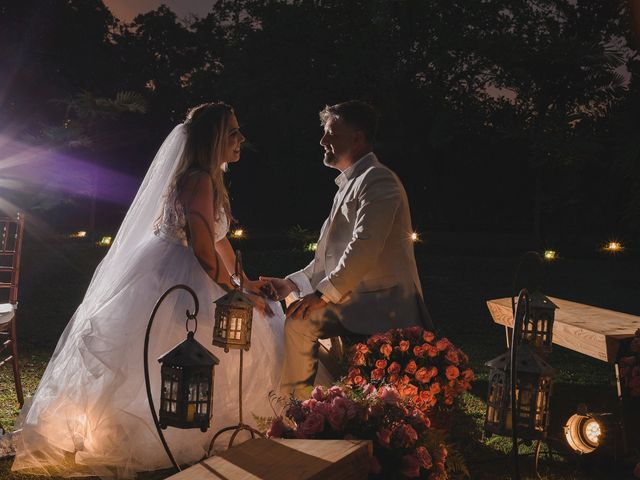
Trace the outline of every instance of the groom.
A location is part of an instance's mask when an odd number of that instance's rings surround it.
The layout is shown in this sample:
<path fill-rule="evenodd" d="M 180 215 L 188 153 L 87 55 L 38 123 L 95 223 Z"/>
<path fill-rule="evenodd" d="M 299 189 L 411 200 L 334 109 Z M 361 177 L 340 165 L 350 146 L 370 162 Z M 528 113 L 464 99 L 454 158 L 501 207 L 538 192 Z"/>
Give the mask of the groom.
<path fill-rule="evenodd" d="M 317 370 L 318 339 L 348 334 L 372 334 L 390 329 L 419 325 L 432 329 L 433 325 L 424 304 L 413 250 L 411 218 L 406 193 L 398 177 L 378 160 L 372 149 L 377 126 L 377 116 L 372 107 L 360 101 L 350 101 L 327 107 L 319 113 L 324 132 L 320 142 L 324 149 L 324 164 L 341 172 L 335 180 L 338 187 L 330 214 L 322 227 L 314 260 L 305 268 L 284 278 L 260 277 L 270 283 L 278 301 L 287 297 L 289 304 L 285 326 L 285 355 L 281 385 L 281 394 L 303 396 L 313 384 Z"/>

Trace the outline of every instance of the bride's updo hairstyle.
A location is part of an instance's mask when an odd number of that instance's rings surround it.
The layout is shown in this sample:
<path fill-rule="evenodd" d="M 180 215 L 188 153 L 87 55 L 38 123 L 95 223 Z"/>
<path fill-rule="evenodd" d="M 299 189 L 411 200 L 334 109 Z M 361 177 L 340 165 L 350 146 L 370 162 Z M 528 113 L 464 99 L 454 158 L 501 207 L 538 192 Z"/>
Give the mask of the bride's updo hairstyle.
<path fill-rule="evenodd" d="M 213 196 L 216 218 L 222 208 L 228 219 L 232 218 L 230 208 L 229 195 L 223 180 L 224 168 L 224 155 L 231 116 L 235 113 L 232 107 L 222 102 L 211 102 L 199 105 L 190 109 L 183 124 L 187 134 L 187 138 L 182 156 L 176 170 L 175 176 L 171 185 L 181 194 L 188 175 L 195 170 L 205 171 L 211 176 L 213 185 Z"/>

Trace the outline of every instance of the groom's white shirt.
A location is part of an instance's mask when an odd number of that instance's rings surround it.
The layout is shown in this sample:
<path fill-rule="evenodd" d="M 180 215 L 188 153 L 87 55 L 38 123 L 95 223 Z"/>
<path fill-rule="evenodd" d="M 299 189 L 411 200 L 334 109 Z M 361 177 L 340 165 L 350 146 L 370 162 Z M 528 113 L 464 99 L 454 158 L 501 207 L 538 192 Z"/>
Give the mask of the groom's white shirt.
<path fill-rule="evenodd" d="M 335 304 L 340 320 L 347 329 L 360 333 L 372 333 L 382 329 L 420 324 L 422 292 L 416 266 L 411 237 L 412 229 L 408 201 L 405 190 L 395 173 L 379 162 L 374 153 L 368 153 L 339 175 L 335 181 L 338 186 L 331 212 L 322 227 L 314 259 L 305 268 L 286 277 L 295 283 L 300 291 L 288 297 L 288 302 L 319 289 L 326 301 Z"/>

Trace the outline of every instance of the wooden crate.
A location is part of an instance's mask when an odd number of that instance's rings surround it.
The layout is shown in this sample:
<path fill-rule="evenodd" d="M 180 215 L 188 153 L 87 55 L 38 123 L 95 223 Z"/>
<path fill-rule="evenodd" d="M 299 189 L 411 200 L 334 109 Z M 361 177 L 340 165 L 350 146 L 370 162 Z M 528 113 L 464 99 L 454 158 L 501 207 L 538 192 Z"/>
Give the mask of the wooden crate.
<path fill-rule="evenodd" d="M 171 480 L 295 480 L 365 480 L 369 472 L 369 462 L 372 452 L 372 445 L 371 441 L 355 440 L 307 440 L 285 439 L 266 439 L 258 438 L 247 441 L 224 452 L 203 461 L 170 477 Z"/>

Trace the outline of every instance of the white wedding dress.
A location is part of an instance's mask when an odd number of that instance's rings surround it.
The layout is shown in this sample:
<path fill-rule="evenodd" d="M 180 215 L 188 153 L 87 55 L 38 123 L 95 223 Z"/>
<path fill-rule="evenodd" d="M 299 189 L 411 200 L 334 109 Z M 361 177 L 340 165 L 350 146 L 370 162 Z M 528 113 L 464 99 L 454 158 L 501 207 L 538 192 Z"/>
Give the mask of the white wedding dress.
<path fill-rule="evenodd" d="M 147 400 L 143 368 L 143 344 L 148 319 L 157 300 L 169 287 L 178 284 L 189 285 L 198 295 L 200 306 L 196 338 L 221 360 L 215 371 L 212 426 L 205 434 L 198 429 L 182 430 L 170 427 L 163 431 L 177 463 L 195 462 L 203 457 L 214 433 L 220 428 L 238 423 L 238 390 L 239 350 L 227 352 L 211 345 L 215 306 L 212 302 L 226 293 L 206 275 L 186 242 L 184 210 L 173 192 L 162 198 L 153 198 L 160 190 L 167 191 L 168 183 L 162 177 L 172 172 L 176 162 L 171 156 L 180 155 L 184 137 L 174 138 L 179 125 L 167 139 L 154 161 L 110 251 L 96 271 L 84 300 L 65 329 L 30 405 L 20 415 L 16 457 L 12 469 L 35 474 L 69 476 L 92 475 L 123 478 L 135 476 L 135 472 L 171 467 L 154 425 Z M 251 349 L 244 354 L 243 406 L 245 423 L 253 424 L 252 414 L 263 416 L 272 415 L 268 399 L 269 391 L 277 389 L 281 367 L 284 315 L 279 304 L 271 302 L 275 314 L 272 318 L 254 310 Z M 193 310 L 193 300 L 186 291 L 171 292 L 159 309 L 152 328 L 149 349 L 150 380 L 156 410 L 159 406 L 160 366 L 156 359 L 186 338 L 185 309 Z M 227 233 L 228 221 L 222 214 L 215 227 L 216 241 Z M 146 217 L 163 205 L 160 221 Z"/>

